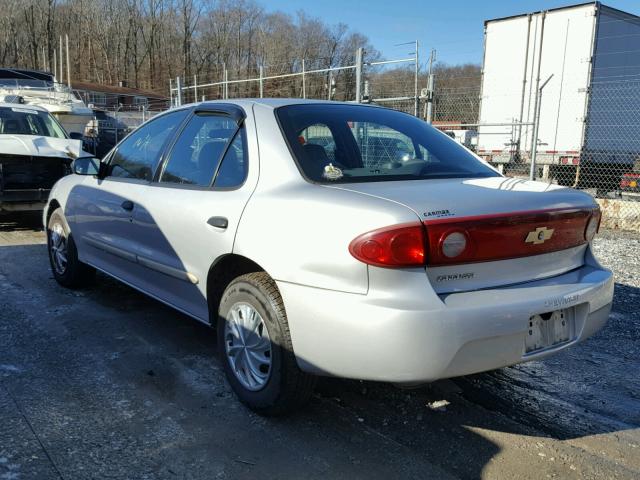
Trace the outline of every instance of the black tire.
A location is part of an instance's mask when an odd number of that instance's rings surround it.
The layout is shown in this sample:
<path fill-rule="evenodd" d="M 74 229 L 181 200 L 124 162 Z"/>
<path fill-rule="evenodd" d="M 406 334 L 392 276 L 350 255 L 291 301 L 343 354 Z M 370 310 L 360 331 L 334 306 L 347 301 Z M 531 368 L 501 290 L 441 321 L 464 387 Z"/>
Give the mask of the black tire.
<path fill-rule="evenodd" d="M 79 261 L 77 254 L 77 249 L 69 228 L 61 208 L 57 208 L 51 215 L 48 221 L 47 228 L 47 246 L 51 269 L 55 279 L 60 284 L 68 288 L 80 288 L 88 286 L 92 284 L 95 277 L 95 269 Z M 66 249 L 66 264 L 63 269 L 55 258 L 55 252 L 53 246 L 55 240 L 59 236 Z"/>
<path fill-rule="evenodd" d="M 233 280 L 225 290 L 220 303 L 217 326 L 218 349 L 228 381 L 240 401 L 257 413 L 267 416 L 282 415 L 291 412 L 305 404 L 311 397 L 316 380 L 314 376 L 301 371 L 298 366 L 293 351 L 284 305 L 276 285 L 269 275 L 263 272 L 243 275 Z M 271 342 L 270 356 L 271 364 L 266 382 L 259 390 L 252 390 L 245 387 L 235 374 L 227 353 L 228 340 L 225 336 L 225 326 L 229 320 L 232 307 L 240 303 L 247 303 L 261 316 Z"/>

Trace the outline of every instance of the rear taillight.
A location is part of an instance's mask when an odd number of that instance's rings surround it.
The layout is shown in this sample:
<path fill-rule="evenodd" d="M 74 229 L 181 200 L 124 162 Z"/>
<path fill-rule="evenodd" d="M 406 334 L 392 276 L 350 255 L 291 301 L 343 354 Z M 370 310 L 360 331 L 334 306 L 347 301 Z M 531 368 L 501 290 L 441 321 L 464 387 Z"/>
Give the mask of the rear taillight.
<path fill-rule="evenodd" d="M 443 255 L 448 258 L 456 258 L 463 254 L 470 246 L 467 233 L 460 231 L 454 231 L 449 233 L 444 234 L 441 239 L 440 246 Z"/>
<path fill-rule="evenodd" d="M 355 258 L 367 264 L 383 267 L 441 266 L 510 259 L 544 254 L 576 247 L 592 240 L 599 228 L 601 216 L 599 209 L 577 209 L 568 209 L 539 211 L 440 219 L 427 221 L 422 225 L 411 224 L 399 225 L 372 231 L 359 236 L 350 243 L 349 250 Z"/>
<path fill-rule="evenodd" d="M 587 243 L 588 222 L 593 219 L 597 227 L 599 219 L 599 211 L 591 209 L 564 209 L 554 210 L 485 215 L 473 217 L 445 218 L 425 222 L 428 248 L 428 266 L 440 266 L 501 260 L 531 256 L 569 249 Z"/>
<path fill-rule="evenodd" d="M 587 242 L 591 242 L 594 238 L 597 233 L 598 233 L 601 220 L 601 211 L 598 209 L 594 209 L 585 229 L 584 237 Z"/>
<path fill-rule="evenodd" d="M 382 267 L 400 267 L 423 266 L 426 260 L 426 238 L 424 225 L 419 224 L 402 225 L 375 230 L 356 237 L 349 245 L 349 251 L 355 258 L 367 264 Z"/>

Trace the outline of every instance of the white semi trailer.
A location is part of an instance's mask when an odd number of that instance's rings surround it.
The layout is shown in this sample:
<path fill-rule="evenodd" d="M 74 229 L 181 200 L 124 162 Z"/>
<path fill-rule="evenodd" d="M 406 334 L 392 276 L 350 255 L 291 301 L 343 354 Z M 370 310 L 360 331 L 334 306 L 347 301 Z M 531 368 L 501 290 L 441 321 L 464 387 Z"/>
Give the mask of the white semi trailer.
<path fill-rule="evenodd" d="M 640 17 L 593 2 L 486 21 L 479 122 L 479 133 L 477 153 L 488 161 L 502 169 L 528 171 L 534 145 L 533 133 L 536 120 L 540 123 L 535 145 L 537 150 L 536 165 L 545 178 L 554 179 L 562 184 L 597 188 L 604 192 L 618 189 L 622 175 L 632 170 L 640 155 Z M 536 103 L 540 99 L 540 116 L 536 119 Z M 550 82 L 539 89 L 550 76 Z"/>

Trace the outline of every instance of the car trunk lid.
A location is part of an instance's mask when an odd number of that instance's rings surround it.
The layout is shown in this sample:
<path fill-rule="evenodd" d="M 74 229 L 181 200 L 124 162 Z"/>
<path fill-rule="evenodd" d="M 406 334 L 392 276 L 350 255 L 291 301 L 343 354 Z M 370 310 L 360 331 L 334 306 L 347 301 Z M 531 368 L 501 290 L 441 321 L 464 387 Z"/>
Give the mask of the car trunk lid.
<path fill-rule="evenodd" d="M 503 177 L 479 179 L 457 179 L 351 184 L 331 187 L 350 190 L 400 203 L 414 211 L 425 225 L 428 247 L 426 274 L 438 293 L 473 290 L 523 282 L 554 276 L 582 266 L 587 243 L 584 230 L 598 206 L 588 194 L 557 186 Z M 442 254 L 441 243 L 448 234 L 456 231 L 464 233 L 471 248 L 459 258 L 448 258 Z"/>

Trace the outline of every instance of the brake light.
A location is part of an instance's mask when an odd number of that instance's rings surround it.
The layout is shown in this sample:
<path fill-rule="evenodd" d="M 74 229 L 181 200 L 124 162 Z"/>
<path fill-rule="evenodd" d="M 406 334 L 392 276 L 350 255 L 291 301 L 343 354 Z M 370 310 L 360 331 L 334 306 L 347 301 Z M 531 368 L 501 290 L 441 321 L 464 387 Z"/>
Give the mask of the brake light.
<path fill-rule="evenodd" d="M 501 260 L 531 256 L 569 249 L 591 241 L 599 229 L 601 214 L 598 208 L 565 209 L 521 212 L 429 220 L 420 225 L 412 224 L 397 225 L 372 231 L 356 237 L 349 245 L 349 251 L 357 259 L 367 264 L 382 267 L 441 266 Z"/>
<path fill-rule="evenodd" d="M 423 225 L 410 224 L 389 227 L 368 232 L 357 237 L 349 244 L 349 252 L 357 259 L 367 264 L 382 267 L 401 267 L 424 266 L 426 259 L 426 240 L 425 229 Z"/>

